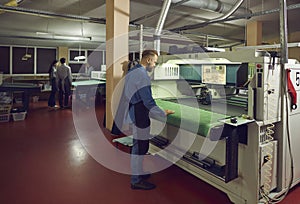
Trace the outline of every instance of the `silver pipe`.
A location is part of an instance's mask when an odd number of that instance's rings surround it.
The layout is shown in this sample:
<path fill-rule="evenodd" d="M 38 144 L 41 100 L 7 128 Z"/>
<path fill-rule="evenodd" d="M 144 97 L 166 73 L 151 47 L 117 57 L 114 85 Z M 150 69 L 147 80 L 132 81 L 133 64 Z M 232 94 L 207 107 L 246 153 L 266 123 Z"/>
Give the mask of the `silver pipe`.
<path fill-rule="evenodd" d="M 193 0 L 172 0 L 172 3 L 170 7 L 170 10 L 182 5 L 186 3 L 185 7 L 186 6 L 193 7 L 194 3 L 189 4 L 188 2 L 190 2 Z M 162 10 L 157 10 L 149 14 L 147 14 L 143 16 L 133 20 L 129 23 L 134 24 L 139 21 L 145 20 L 148 18 L 150 18 L 160 13 L 161 11 Z M 247 8 L 239 7 L 236 12 L 235 15 L 250 14 L 253 12 Z M 226 9 L 223 9 L 223 13 L 227 8 L 229 11 L 232 6 L 232 5 L 222 3 L 227 6 L 225 6 Z M 215 7 L 211 7 L 205 6 L 204 9 L 214 8 Z M 199 8 L 199 6 L 196 7 Z M 215 11 L 214 9 L 213 11 Z"/>
<path fill-rule="evenodd" d="M 182 31 L 186 30 L 195 29 L 207 26 L 210 24 L 216 23 L 220 23 L 237 20 L 242 19 L 250 19 L 248 18 L 259 16 L 266 15 L 279 12 L 280 10 L 278 7 L 277 9 L 273 9 L 249 14 L 239 15 L 241 16 L 236 16 L 221 20 L 216 20 L 213 22 L 207 22 L 199 23 L 191 25 L 184 26 L 176 28 L 170 29 L 170 31 L 175 32 Z M 287 10 L 299 9 L 300 8 L 300 4 L 295 4 L 287 6 Z"/>
<path fill-rule="evenodd" d="M 132 24 L 134 24 L 139 21 L 144 20 L 148 18 L 150 18 L 156 15 L 161 13 L 161 9 L 160 9 L 158 10 L 157 10 L 149 14 L 147 14 L 138 18 L 135 19 L 129 22 Z M 175 8 L 190 0 L 183 0 L 179 2 L 171 5 L 170 8 L 170 10 Z"/>
<path fill-rule="evenodd" d="M 280 0 L 280 33 L 281 51 L 281 64 L 288 63 L 288 58 L 287 37 L 287 7 L 286 0 Z"/>
<path fill-rule="evenodd" d="M 171 4 L 171 0 L 164 0 L 164 1 L 160 16 L 155 30 L 154 37 L 154 48 L 158 53 L 160 56 L 160 38 L 163 27 L 169 10 Z"/>
<path fill-rule="evenodd" d="M 222 21 L 226 19 L 232 15 L 236 10 L 237 12 L 237 10 L 243 2 L 245 0 L 241 0 L 237 1 L 235 5 L 224 15 L 220 17 L 210 20 L 204 23 L 207 24 L 208 24 L 216 22 Z"/>
<path fill-rule="evenodd" d="M 85 21 L 94 23 L 98 23 L 105 24 L 106 22 L 106 20 L 104 19 L 96 18 L 81 16 L 66 14 L 60 14 L 52 12 L 39 10 L 25 8 L 19 7 L 14 7 L 2 5 L 0 5 L 0 10 L 2 10 L 8 12 L 12 12 L 16 13 L 27 14 L 42 17 L 52 17 L 65 19 L 70 20 Z"/>
<path fill-rule="evenodd" d="M 208 23 L 212 23 L 218 21 L 226 19 L 232 15 L 236 10 L 237 12 L 237 10 L 243 2 L 245 0 L 240 0 L 228 11 L 229 12 L 224 15 L 215 19 L 213 19 L 209 21 L 208 22 Z"/>
<path fill-rule="evenodd" d="M 191 0 L 182 4 L 183 5 L 189 7 L 203 9 L 211 10 L 216 12 L 223 13 L 227 13 L 231 10 L 232 6 L 231 4 L 223 3 L 217 0 Z M 236 11 L 235 15 L 248 14 L 252 12 L 249 9 L 241 7 Z M 177 3 L 183 0 L 172 0 L 172 3 Z"/>
<path fill-rule="evenodd" d="M 155 33 L 155 35 L 161 35 L 161 32 L 163 28 L 164 24 L 165 21 L 169 10 L 171 4 L 171 0 L 164 0 L 163 6 L 161 12 L 156 28 Z"/>
<path fill-rule="evenodd" d="M 143 26 L 141 23 L 140 28 L 140 47 L 139 60 L 143 59 L 142 58 L 143 46 Z"/>

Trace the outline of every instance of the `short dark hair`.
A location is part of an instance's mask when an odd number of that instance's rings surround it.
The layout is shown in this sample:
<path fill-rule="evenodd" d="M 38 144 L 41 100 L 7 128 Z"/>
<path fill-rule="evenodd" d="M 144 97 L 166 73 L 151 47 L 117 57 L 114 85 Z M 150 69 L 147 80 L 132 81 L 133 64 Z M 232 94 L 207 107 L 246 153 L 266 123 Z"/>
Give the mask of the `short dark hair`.
<path fill-rule="evenodd" d="M 60 58 L 60 63 L 63 64 L 66 62 L 66 58 Z"/>
<path fill-rule="evenodd" d="M 158 52 L 155 50 L 144 50 L 142 54 L 142 58 L 145 58 L 149 56 L 153 56 L 157 55 L 158 57 Z"/>

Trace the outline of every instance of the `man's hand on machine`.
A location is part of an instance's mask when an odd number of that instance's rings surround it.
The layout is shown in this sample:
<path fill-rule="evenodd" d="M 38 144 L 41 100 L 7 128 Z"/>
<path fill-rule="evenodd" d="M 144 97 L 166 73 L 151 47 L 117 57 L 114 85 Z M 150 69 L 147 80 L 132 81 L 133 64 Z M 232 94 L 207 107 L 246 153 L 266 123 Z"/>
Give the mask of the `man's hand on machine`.
<path fill-rule="evenodd" d="M 167 110 L 169 109 L 165 110 L 165 114 L 167 115 L 174 114 L 176 112 L 172 110 Z"/>

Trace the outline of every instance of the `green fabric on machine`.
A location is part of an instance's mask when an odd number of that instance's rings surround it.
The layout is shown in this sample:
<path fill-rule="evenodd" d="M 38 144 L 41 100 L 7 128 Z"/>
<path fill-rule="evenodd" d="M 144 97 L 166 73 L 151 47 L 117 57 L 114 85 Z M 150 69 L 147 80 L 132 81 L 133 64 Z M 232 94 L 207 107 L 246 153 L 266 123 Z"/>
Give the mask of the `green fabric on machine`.
<path fill-rule="evenodd" d="M 188 106 L 160 99 L 155 99 L 156 103 L 161 109 L 165 110 L 167 109 L 175 111 L 175 113 L 168 116 L 167 119 L 167 124 L 193 132 L 205 137 L 209 135 L 210 131 L 211 128 L 223 125 L 223 123 L 218 121 L 227 117 L 229 116 L 221 114 L 220 114 Z"/>

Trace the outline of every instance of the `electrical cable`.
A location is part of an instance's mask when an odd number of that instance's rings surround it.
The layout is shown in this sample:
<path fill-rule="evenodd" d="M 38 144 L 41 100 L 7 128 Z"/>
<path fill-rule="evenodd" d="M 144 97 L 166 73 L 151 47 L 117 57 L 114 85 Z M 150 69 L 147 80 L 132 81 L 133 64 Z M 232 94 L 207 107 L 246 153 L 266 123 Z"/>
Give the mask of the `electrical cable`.
<path fill-rule="evenodd" d="M 286 102 L 286 112 L 287 130 L 287 134 L 288 148 L 290 156 L 291 167 L 291 171 L 290 180 L 288 186 L 285 191 L 283 195 L 282 193 L 279 197 L 274 198 L 270 198 L 272 204 L 278 203 L 282 201 L 286 196 L 291 188 L 294 176 L 294 164 L 293 155 L 291 149 L 291 145 L 289 120 L 289 114 L 288 109 L 289 111 L 288 102 L 288 98 L 287 91 L 288 90 L 284 89 L 284 93 Z"/>
<path fill-rule="evenodd" d="M 266 148 L 266 153 L 267 157 L 265 159 L 268 161 L 264 161 L 265 169 L 264 179 L 265 177 L 264 189 L 265 191 L 270 192 L 271 188 L 272 178 L 272 173 L 273 167 L 272 169 L 273 159 L 273 151 L 274 145 L 271 141 L 275 140 L 274 139 L 272 136 L 274 133 L 273 128 L 276 126 L 273 124 L 269 124 L 271 125 L 267 126 L 266 135 L 266 143 L 270 143 L 270 145 L 267 145 Z"/>

